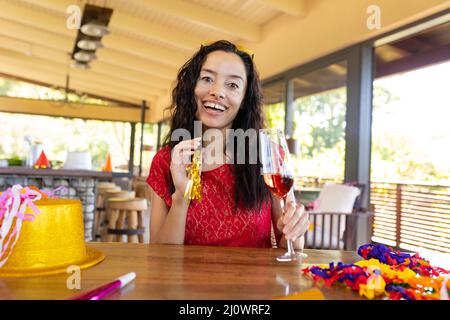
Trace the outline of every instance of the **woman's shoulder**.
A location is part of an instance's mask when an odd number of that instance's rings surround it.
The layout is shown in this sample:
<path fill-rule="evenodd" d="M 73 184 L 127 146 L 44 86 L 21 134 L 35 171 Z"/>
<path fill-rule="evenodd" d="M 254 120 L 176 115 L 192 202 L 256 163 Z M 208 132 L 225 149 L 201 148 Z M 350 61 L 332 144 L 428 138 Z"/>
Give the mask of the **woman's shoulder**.
<path fill-rule="evenodd" d="M 171 197 L 170 186 L 171 181 L 170 174 L 170 159 L 171 161 L 170 146 L 165 146 L 158 151 L 153 158 L 150 169 L 149 175 L 147 179 L 147 182 L 151 188 L 155 191 L 155 193 L 165 201 L 168 206 L 170 206 L 170 195 Z"/>
<path fill-rule="evenodd" d="M 171 150 L 169 146 L 165 146 L 163 147 L 157 151 L 152 160 L 150 168 L 150 173 L 160 172 L 166 174 L 168 174 L 170 170 L 171 154 Z"/>
<path fill-rule="evenodd" d="M 160 164 L 165 163 L 170 163 L 171 155 L 171 150 L 170 146 L 167 145 L 158 150 L 153 158 L 152 163 L 156 163 Z"/>

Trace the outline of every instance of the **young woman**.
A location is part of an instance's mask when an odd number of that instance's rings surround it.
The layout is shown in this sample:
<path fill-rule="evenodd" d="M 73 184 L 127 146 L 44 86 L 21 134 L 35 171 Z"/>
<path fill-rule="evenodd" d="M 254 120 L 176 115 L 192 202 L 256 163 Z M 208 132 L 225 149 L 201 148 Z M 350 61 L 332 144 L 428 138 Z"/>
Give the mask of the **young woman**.
<path fill-rule="evenodd" d="M 154 157 L 147 181 L 151 188 L 151 207 L 150 242 L 155 243 L 257 247 L 271 247 L 271 226 L 273 225 L 278 246 L 286 247 L 286 239 L 294 240 L 294 247 L 300 248 L 309 222 L 302 205 L 295 209 L 294 203 L 288 202 L 285 213 L 281 208 L 279 199 L 271 196 L 260 173 L 260 163 L 253 164 L 248 160 L 251 146 L 251 142 L 246 143 L 244 149 L 231 150 L 226 143 L 230 129 L 258 130 L 263 128 L 262 105 L 262 97 L 260 81 L 251 56 L 231 43 L 221 40 L 200 48 L 194 55 L 179 71 L 176 85 L 172 92 L 171 108 L 172 112 L 171 127 L 164 146 Z M 201 145 L 207 147 L 207 140 L 199 138 L 180 141 L 171 141 L 177 130 L 186 129 L 194 138 L 194 121 L 200 121 L 204 132 L 211 128 L 222 133 L 223 139 L 216 139 L 213 143 L 219 143 L 219 153 L 213 156 L 203 148 L 203 160 L 201 177 L 202 201 L 192 200 L 188 203 L 183 197 L 188 181 L 186 168 L 195 149 Z M 244 152 L 246 156 L 245 163 L 234 162 L 239 152 Z"/>

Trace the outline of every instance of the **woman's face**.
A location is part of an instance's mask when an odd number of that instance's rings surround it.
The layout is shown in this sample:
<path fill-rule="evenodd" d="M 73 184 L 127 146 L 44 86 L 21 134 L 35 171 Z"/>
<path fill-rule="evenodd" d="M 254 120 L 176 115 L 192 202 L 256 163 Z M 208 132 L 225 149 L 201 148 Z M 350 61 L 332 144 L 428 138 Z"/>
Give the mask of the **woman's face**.
<path fill-rule="evenodd" d="M 239 56 L 233 53 L 222 51 L 213 51 L 207 55 L 206 60 L 203 65 L 195 88 L 195 95 L 197 106 L 196 118 L 201 121 L 204 126 L 208 128 L 226 129 L 231 127 L 234 120 L 244 98 L 247 84 L 245 67 L 243 62 Z"/>

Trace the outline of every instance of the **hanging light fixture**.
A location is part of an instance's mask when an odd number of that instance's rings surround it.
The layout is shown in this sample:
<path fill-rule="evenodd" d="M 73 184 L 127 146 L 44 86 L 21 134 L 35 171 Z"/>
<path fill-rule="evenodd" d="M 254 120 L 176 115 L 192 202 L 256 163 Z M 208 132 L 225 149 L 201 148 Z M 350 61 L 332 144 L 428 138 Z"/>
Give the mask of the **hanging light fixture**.
<path fill-rule="evenodd" d="M 97 58 L 94 52 L 84 51 L 86 50 L 83 50 L 79 51 L 74 54 L 74 59 L 80 62 L 88 62 Z"/>
<path fill-rule="evenodd" d="M 79 69 L 90 69 L 89 63 L 93 60 L 97 58 L 95 53 L 97 49 L 102 48 L 103 44 L 101 43 L 102 37 L 109 34 L 108 25 L 114 9 L 87 4 L 86 4 L 83 11 L 83 15 L 80 23 L 81 27 L 78 32 L 71 56 L 74 61 L 72 67 Z"/>
<path fill-rule="evenodd" d="M 90 65 L 86 62 L 81 62 L 77 61 L 73 63 L 72 66 L 77 69 L 86 70 L 90 69 Z"/>
<path fill-rule="evenodd" d="M 107 26 L 98 21 L 94 20 L 81 26 L 81 32 L 86 35 L 94 37 L 102 37 L 109 34 L 110 33 Z"/>
<path fill-rule="evenodd" d="M 98 40 L 82 39 L 77 42 L 77 45 L 80 49 L 93 51 L 99 48 L 103 48 L 103 44 L 99 41 Z"/>

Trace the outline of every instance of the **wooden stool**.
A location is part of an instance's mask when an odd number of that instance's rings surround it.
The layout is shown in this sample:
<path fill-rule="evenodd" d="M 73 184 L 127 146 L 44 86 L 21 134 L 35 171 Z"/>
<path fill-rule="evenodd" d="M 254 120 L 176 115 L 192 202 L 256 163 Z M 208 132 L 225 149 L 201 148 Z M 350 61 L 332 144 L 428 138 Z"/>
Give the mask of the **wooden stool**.
<path fill-rule="evenodd" d="M 99 210 L 104 210 L 105 208 L 104 197 L 105 193 L 110 192 L 116 192 L 121 191 L 121 188 L 117 186 L 113 186 L 115 187 L 105 187 L 97 188 L 96 208 Z"/>
<path fill-rule="evenodd" d="M 143 211 L 148 210 L 148 203 L 146 199 L 140 198 L 129 199 L 117 198 L 110 198 L 107 203 L 107 209 L 108 227 L 106 240 L 109 242 L 124 242 L 126 234 L 128 243 L 144 243 L 144 236 L 145 230 L 143 218 Z"/>
<path fill-rule="evenodd" d="M 119 191 L 109 191 L 105 192 L 104 197 L 105 209 L 104 214 L 101 218 L 100 223 L 100 230 L 99 230 L 101 241 L 106 241 L 108 221 L 108 218 L 106 213 L 107 209 L 107 206 L 109 199 L 114 198 L 127 199 L 131 199 L 135 198 L 135 192 L 133 191 L 125 191 L 121 190 Z"/>
<path fill-rule="evenodd" d="M 93 235 L 94 241 L 100 241 L 101 237 L 100 233 L 101 223 L 104 219 L 105 213 L 105 193 L 109 192 L 113 192 L 120 191 L 120 187 L 116 186 L 111 183 L 107 183 L 103 182 L 102 185 L 97 185 L 96 208 L 94 218 L 94 226 Z"/>
<path fill-rule="evenodd" d="M 112 188 L 116 187 L 116 184 L 112 182 L 98 182 L 97 184 L 97 188 Z"/>
<path fill-rule="evenodd" d="M 135 196 L 135 191 L 131 191 L 121 190 L 117 191 L 113 190 L 114 191 L 108 191 L 104 193 L 105 208 L 107 203 L 110 198 L 134 198 Z"/>

